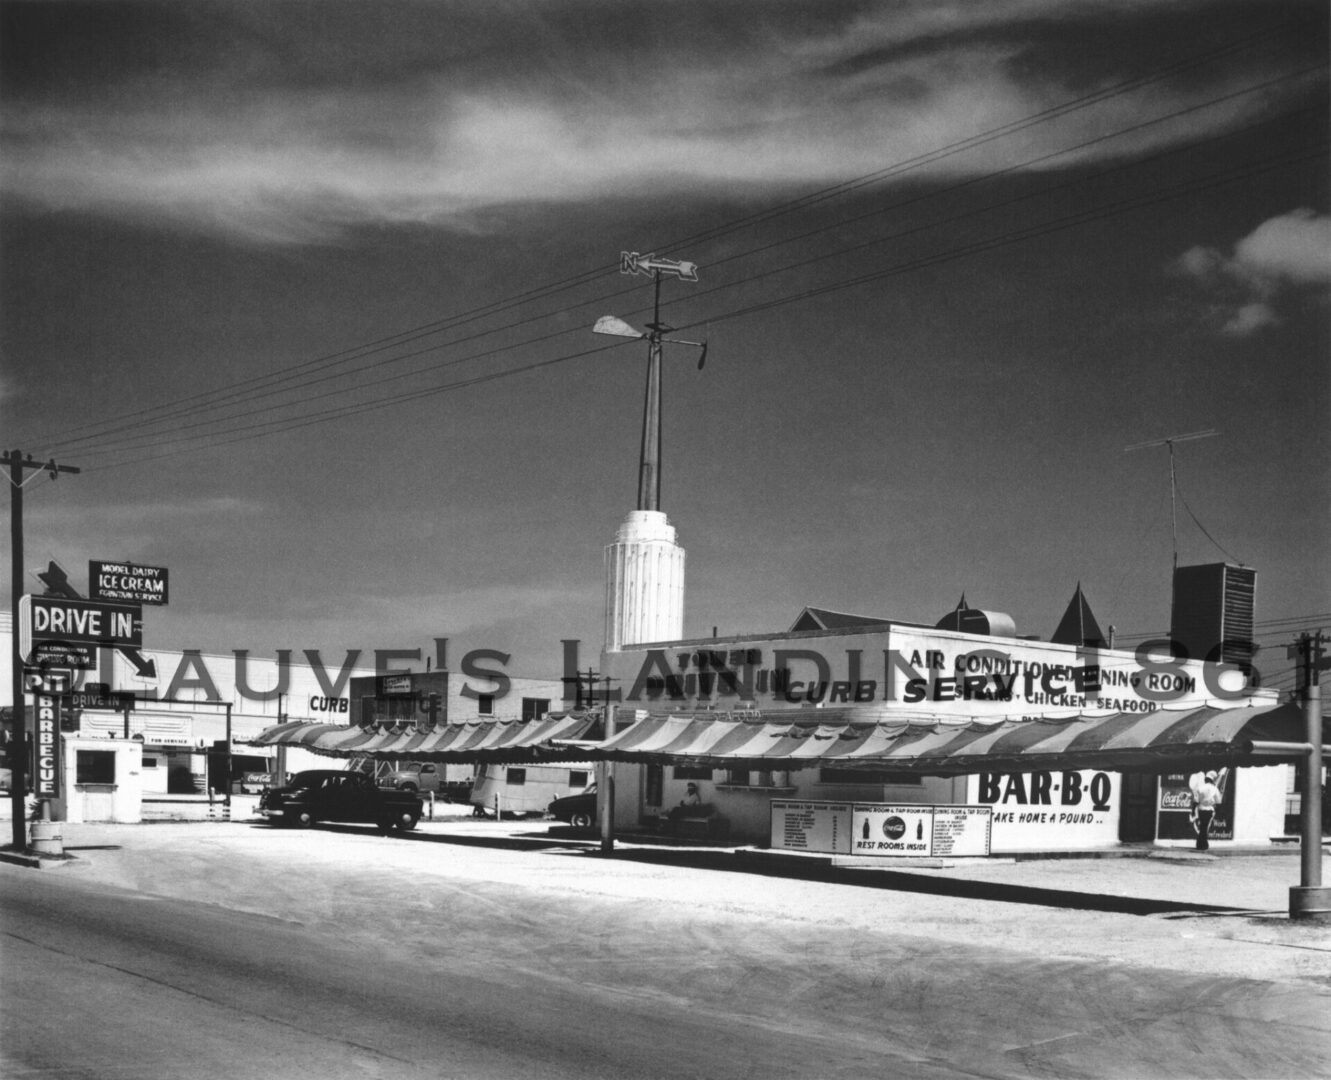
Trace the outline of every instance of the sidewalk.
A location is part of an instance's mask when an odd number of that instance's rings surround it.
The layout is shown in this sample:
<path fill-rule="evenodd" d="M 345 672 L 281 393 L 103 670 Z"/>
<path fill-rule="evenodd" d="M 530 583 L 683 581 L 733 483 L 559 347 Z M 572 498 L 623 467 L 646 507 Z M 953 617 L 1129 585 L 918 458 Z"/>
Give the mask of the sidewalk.
<path fill-rule="evenodd" d="M 1139 845 L 1088 853 L 1050 852 L 951 860 L 878 859 L 792 852 L 759 848 L 666 842 L 653 836 L 616 838 L 616 857 L 704 868 L 881 887 L 990 900 L 1138 914 L 1162 914 L 1185 911 L 1288 917 L 1289 888 L 1300 884 L 1299 845 L 1230 848 L 1213 845 L 1210 852 Z M 420 823 L 419 832 L 455 842 L 537 848 L 558 844 L 589 850 L 599 849 L 599 838 L 551 821 L 502 821 L 466 817 Z M 1323 843 L 1324 878 L 1331 874 L 1331 844 Z"/>
<path fill-rule="evenodd" d="M 1297 844 L 1272 848 L 1214 848 L 1206 854 L 1183 848 L 1132 846 L 1091 853 L 1063 852 L 948 860 L 877 859 L 691 843 L 666 843 L 656 838 L 616 838 L 613 858 L 645 862 L 995 901 L 1136 914 L 1203 913 L 1288 918 L 1289 888 L 1300 884 L 1300 854 Z M 464 809 L 436 809 L 435 820 L 423 820 L 409 838 L 422 843 L 453 843 L 479 848 L 545 850 L 557 848 L 594 852 L 600 848 L 600 838 L 547 820 L 474 818 Z M 57 867 L 109 830 L 189 830 L 204 824 L 178 821 L 120 825 L 62 823 L 65 858 L 0 851 L 0 861 L 35 867 Z M 1324 878 L 1331 873 L 1331 849 L 1323 845 Z M 257 823 L 240 817 L 236 825 Z"/>

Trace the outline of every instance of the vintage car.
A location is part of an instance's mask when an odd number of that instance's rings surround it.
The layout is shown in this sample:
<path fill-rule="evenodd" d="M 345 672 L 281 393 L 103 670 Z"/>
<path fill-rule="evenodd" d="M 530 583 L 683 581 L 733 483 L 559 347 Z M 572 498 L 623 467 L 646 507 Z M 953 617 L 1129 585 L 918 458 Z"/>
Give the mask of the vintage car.
<path fill-rule="evenodd" d="M 473 784 L 468 768 L 458 770 L 467 775 L 466 779 L 451 779 L 448 772 L 449 766 L 434 763 L 406 762 L 399 768 L 379 778 L 379 785 L 409 792 L 432 793 L 445 801 L 466 804 L 469 800 Z"/>
<path fill-rule="evenodd" d="M 591 829 L 595 827 L 597 807 L 596 787 L 593 783 L 587 790 L 553 800 L 547 807 L 547 814 L 559 820 L 564 821 L 578 829 Z"/>
<path fill-rule="evenodd" d="M 357 771 L 311 770 L 297 773 L 288 785 L 263 792 L 257 812 L 273 824 L 307 827 L 319 822 L 376 824 L 384 833 L 394 828 L 405 831 L 415 828 L 422 814 L 423 804 L 414 794 L 376 786 L 371 776 Z"/>

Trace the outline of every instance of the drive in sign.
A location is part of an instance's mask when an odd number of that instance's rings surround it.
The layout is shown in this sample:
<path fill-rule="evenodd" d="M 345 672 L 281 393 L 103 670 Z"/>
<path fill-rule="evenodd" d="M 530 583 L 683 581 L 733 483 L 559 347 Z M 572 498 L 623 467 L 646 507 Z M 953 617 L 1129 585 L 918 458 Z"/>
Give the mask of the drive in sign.
<path fill-rule="evenodd" d="M 139 606 L 55 597 L 26 595 L 21 598 L 19 607 L 20 654 L 25 661 L 29 658 L 36 643 L 42 641 L 56 641 L 71 644 L 88 644 L 137 647 L 142 645 L 142 614 Z"/>

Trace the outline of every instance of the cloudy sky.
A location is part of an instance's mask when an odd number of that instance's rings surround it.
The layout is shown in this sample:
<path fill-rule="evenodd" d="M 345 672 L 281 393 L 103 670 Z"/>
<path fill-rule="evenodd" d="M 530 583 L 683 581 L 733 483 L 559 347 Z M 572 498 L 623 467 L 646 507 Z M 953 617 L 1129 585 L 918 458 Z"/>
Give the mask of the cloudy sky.
<path fill-rule="evenodd" d="M 1328 328 L 1331 275 L 1326 5 L 1318 0 L 930 0 L 828 4 L 817 0 L 101 3 L 1 3 L 0 443 L 83 471 L 25 488 L 26 566 L 59 560 L 82 587 L 88 559 L 129 559 L 170 568 L 171 606 L 147 612 L 147 645 L 209 650 L 426 648 L 434 638 L 512 652 L 512 674 L 551 675 L 569 637 L 593 659 L 602 639 L 602 551 L 635 498 L 645 345 L 589 333 L 598 315 L 650 320 L 650 280 L 618 272 L 620 251 L 650 251 L 698 263 L 699 282 L 665 282 L 663 318 L 711 347 L 702 372 L 688 347 L 666 348 L 663 505 L 688 552 L 687 634 L 784 630 L 804 604 L 932 623 L 958 601 L 1012 614 L 1021 633 L 1049 636 L 1079 581 L 1098 617 L 1127 641 L 1167 629 L 1172 548 L 1168 449 L 1125 447 L 1203 430 L 1219 435 L 1176 443 L 1179 562 L 1240 562 L 1257 568 L 1264 671 L 1287 672 L 1283 646 L 1295 630 L 1331 623 Z"/>

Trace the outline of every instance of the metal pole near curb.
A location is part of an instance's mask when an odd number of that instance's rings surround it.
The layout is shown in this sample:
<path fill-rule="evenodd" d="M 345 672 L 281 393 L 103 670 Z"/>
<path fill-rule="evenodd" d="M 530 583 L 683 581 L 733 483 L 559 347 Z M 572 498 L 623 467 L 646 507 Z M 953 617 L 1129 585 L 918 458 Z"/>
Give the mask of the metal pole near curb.
<path fill-rule="evenodd" d="M 1299 645 L 1303 667 L 1306 736 L 1309 746 L 1303 765 L 1301 804 L 1301 885 L 1290 888 L 1289 909 L 1291 919 L 1312 920 L 1331 923 L 1331 889 L 1322 885 L 1322 796 L 1323 742 L 1319 673 L 1323 636 L 1304 634 Z"/>
<path fill-rule="evenodd" d="M 600 813 L 601 838 L 600 849 L 603 854 L 612 854 L 614 850 L 614 832 L 615 828 L 614 815 L 615 791 L 614 761 L 603 760 L 597 763 L 598 799 L 598 809 Z M 610 680 L 607 678 L 607 687 L 603 718 L 603 738 L 609 740 L 615 733 L 616 722 L 614 706 L 610 698 Z"/>
<path fill-rule="evenodd" d="M 225 796 L 224 801 L 226 818 L 230 820 L 232 800 L 232 703 L 228 701 L 225 706 L 226 712 L 226 731 L 225 776 Z"/>

